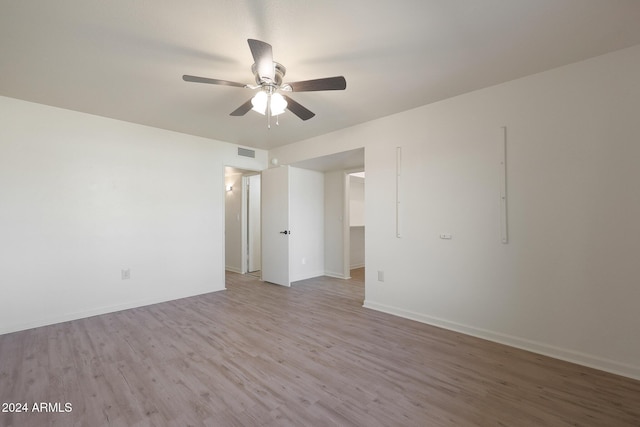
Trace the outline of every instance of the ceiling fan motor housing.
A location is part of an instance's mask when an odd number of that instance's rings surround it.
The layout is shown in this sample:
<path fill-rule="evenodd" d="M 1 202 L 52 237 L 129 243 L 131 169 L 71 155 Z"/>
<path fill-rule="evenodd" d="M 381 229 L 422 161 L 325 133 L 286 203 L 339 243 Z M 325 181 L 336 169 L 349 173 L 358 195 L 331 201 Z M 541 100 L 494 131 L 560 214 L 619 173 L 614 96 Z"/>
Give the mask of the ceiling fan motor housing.
<path fill-rule="evenodd" d="M 281 64 L 273 61 L 274 67 L 274 80 L 266 79 L 262 78 L 258 73 L 257 66 L 255 62 L 251 68 L 252 73 L 254 74 L 256 83 L 261 86 L 265 85 L 273 87 L 277 90 L 281 85 L 283 81 L 283 78 L 286 73 L 286 68 Z"/>

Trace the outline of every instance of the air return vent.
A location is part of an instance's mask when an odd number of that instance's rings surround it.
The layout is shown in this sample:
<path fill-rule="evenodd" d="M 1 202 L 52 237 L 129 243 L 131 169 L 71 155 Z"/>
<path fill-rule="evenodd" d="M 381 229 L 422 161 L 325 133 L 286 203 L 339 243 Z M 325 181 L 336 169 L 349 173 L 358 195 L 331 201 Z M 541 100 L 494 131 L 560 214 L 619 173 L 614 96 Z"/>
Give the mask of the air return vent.
<path fill-rule="evenodd" d="M 238 148 L 238 155 L 241 156 L 253 158 L 255 158 L 255 152 L 256 151 L 239 147 Z"/>

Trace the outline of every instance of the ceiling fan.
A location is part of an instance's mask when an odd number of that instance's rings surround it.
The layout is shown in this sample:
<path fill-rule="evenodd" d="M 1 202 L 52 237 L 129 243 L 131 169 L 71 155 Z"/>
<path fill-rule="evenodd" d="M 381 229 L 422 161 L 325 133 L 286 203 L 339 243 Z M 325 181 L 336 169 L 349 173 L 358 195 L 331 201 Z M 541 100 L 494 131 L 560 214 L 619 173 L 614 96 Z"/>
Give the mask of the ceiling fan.
<path fill-rule="evenodd" d="M 283 78 L 286 72 L 285 66 L 273 61 L 272 46 L 265 42 L 253 39 L 247 39 L 255 63 L 252 65 L 251 69 L 255 77 L 256 85 L 250 85 L 224 80 L 187 75 L 183 75 L 183 80 L 189 82 L 213 84 L 246 88 L 259 91 L 255 96 L 230 113 L 231 116 L 242 116 L 251 110 L 255 111 L 268 117 L 270 126 L 270 117 L 280 115 L 287 109 L 303 120 L 311 119 L 315 114 L 282 92 L 299 92 L 337 90 L 346 90 L 346 79 L 342 76 L 331 77 L 287 83 L 283 83 Z"/>

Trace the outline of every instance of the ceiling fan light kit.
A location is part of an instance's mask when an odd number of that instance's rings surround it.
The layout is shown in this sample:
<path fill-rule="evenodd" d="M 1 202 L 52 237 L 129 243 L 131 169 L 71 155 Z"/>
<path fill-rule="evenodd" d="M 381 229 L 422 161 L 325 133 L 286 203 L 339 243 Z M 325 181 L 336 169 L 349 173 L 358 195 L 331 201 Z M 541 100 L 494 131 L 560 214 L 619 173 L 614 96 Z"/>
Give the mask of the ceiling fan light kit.
<path fill-rule="evenodd" d="M 257 85 L 249 85 L 230 81 L 187 75 L 183 75 L 183 81 L 239 87 L 259 91 L 254 97 L 229 114 L 233 116 L 242 116 L 251 110 L 267 116 L 269 129 L 271 116 L 278 116 L 288 110 L 303 120 L 310 120 L 315 114 L 286 95 L 279 92 L 294 92 L 340 90 L 346 89 L 346 79 L 342 76 L 332 77 L 288 83 L 283 83 L 283 79 L 287 69 L 280 64 L 273 61 L 272 48 L 270 44 L 254 39 L 248 39 L 248 43 L 255 62 L 251 68 Z"/>
<path fill-rule="evenodd" d="M 285 113 L 287 106 L 287 102 L 281 94 L 277 93 L 270 94 L 266 91 L 259 91 L 251 100 L 252 106 L 252 110 L 264 115 L 268 113 L 275 116 Z"/>

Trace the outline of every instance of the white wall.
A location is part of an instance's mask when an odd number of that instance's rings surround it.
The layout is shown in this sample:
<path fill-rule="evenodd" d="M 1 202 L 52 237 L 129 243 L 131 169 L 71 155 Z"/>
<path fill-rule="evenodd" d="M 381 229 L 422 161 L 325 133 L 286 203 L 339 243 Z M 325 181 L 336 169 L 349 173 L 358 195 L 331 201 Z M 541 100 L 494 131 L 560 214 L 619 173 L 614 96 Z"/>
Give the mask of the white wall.
<path fill-rule="evenodd" d="M 640 45 L 603 56 L 475 92 L 271 151 L 269 157 L 277 157 L 284 164 L 359 147 L 366 146 L 366 267 L 369 272 L 385 271 L 385 282 L 377 282 L 375 273 L 366 276 L 366 306 L 640 379 L 639 301 L 640 253 L 640 193 L 636 188 L 640 178 L 640 121 L 637 116 L 640 109 Z M 510 244 L 500 244 L 498 148 L 502 126 L 508 126 L 508 200 Z M 395 237 L 395 146 L 402 146 L 402 193 L 415 195 L 405 200 L 401 223 L 407 232 L 401 240 Z M 438 239 L 442 232 L 451 233 L 453 240 Z"/>
<path fill-rule="evenodd" d="M 324 244 L 325 270 L 325 275 L 341 278 L 349 278 L 348 272 L 344 272 L 344 243 L 345 223 L 344 219 L 345 207 L 345 175 L 344 171 L 333 171 L 325 173 L 324 195 L 325 199 L 324 224 L 325 230 Z"/>
<path fill-rule="evenodd" d="M 235 145 L 12 99 L 0 96 L 0 291 L 3 304 L 0 313 L 0 334 L 8 332 L 111 311 L 224 289 L 223 215 L 224 209 L 223 164 L 229 163 L 256 170 L 266 168 L 266 152 L 258 150 L 256 159 L 238 157 Z M 131 280 L 121 280 L 121 269 L 130 269 Z"/>
<path fill-rule="evenodd" d="M 353 269 L 365 267 L 365 230 L 364 226 L 351 226 L 350 229 L 350 240 L 349 251 L 350 269 Z"/>
<path fill-rule="evenodd" d="M 363 178 L 349 175 L 349 186 L 350 184 L 349 197 L 350 207 L 349 211 L 350 215 L 349 222 L 349 226 L 363 226 L 365 223 L 365 211 L 364 204 L 365 200 L 364 193 L 365 182 Z"/>
<path fill-rule="evenodd" d="M 289 167 L 290 199 L 290 229 L 292 233 L 290 237 L 290 277 L 292 282 L 322 275 L 325 269 L 324 250 L 324 174 L 320 172 L 292 167 Z"/>

